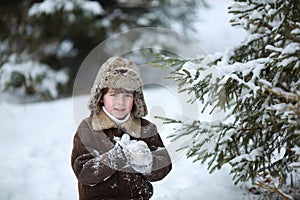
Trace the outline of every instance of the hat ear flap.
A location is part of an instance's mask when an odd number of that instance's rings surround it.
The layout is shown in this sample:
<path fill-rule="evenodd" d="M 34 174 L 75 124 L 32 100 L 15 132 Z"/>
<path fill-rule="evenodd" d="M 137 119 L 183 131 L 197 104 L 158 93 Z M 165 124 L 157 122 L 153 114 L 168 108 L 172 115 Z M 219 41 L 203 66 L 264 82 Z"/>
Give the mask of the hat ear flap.
<path fill-rule="evenodd" d="M 146 116 L 148 113 L 146 104 L 144 98 L 142 91 L 137 91 L 139 92 L 135 92 L 134 97 L 134 108 L 133 112 L 134 116 L 138 118 Z"/>
<path fill-rule="evenodd" d="M 93 91 L 90 99 L 88 103 L 88 107 L 90 110 L 96 112 L 94 113 L 99 113 L 101 109 L 100 103 L 101 103 L 103 92 L 104 91 L 99 88 L 95 89 L 94 94 Z"/>

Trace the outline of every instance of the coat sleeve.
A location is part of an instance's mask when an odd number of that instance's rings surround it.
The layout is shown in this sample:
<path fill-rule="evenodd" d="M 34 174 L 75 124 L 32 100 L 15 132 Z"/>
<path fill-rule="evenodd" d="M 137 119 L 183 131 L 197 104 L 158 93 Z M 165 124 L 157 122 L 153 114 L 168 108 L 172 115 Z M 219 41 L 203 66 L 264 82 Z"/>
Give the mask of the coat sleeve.
<path fill-rule="evenodd" d="M 86 183 L 84 184 L 92 185 L 103 181 L 109 177 L 117 171 L 102 163 L 101 156 L 94 156 L 99 153 L 95 147 L 94 147 L 90 128 L 84 120 L 78 128 L 74 137 L 72 153 L 71 158 L 71 162 L 72 168 L 79 182 Z"/>
<path fill-rule="evenodd" d="M 147 180 L 152 182 L 161 180 L 162 179 L 171 171 L 172 167 L 171 159 L 169 155 L 167 150 L 164 145 L 159 134 L 157 133 L 157 129 L 155 125 L 151 123 L 149 129 L 149 124 L 148 126 L 148 130 L 152 136 L 148 138 L 146 144 L 147 142 L 148 146 L 152 152 L 153 159 L 153 163 L 151 173 L 144 176 Z"/>

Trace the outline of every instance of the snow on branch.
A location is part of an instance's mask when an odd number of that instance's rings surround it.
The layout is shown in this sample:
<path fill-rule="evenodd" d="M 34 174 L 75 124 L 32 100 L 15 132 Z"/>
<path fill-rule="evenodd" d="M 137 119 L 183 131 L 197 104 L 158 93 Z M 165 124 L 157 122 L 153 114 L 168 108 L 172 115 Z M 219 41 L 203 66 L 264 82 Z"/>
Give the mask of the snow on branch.
<path fill-rule="evenodd" d="M 27 95 L 32 96 L 36 96 L 37 100 L 40 98 L 47 100 L 58 97 L 59 93 L 58 89 L 58 85 L 62 85 L 66 83 L 69 79 L 66 71 L 64 70 L 56 71 L 52 69 L 47 65 L 43 63 L 37 61 L 31 60 L 26 60 L 25 57 L 20 60 L 18 60 L 16 55 L 12 55 L 7 62 L 2 65 L 0 69 L 0 90 L 3 94 L 7 94 L 19 96 L 25 96 Z"/>
<path fill-rule="evenodd" d="M 270 93 L 276 95 L 285 99 L 287 101 L 285 102 L 299 103 L 300 99 L 300 91 L 297 93 L 299 94 L 285 91 L 282 89 L 281 88 L 272 86 L 272 85 L 269 81 L 262 79 L 258 80 L 258 82 Z"/>
<path fill-rule="evenodd" d="M 30 8 L 28 13 L 30 17 L 31 16 L 40 15 L 44 13 L 47 14 L 52 14 L 58 10 L 72 11 L 76 8 L 78 7 L 82 9 L 87 13 L 94 14 L 92 15 L 102 14 L 104 11 L 100 4 L 97 2 L 92 1 L 76 0 L 69 1 L 59 0 L 46 0 L 40 3 L 36 3 Z"/>

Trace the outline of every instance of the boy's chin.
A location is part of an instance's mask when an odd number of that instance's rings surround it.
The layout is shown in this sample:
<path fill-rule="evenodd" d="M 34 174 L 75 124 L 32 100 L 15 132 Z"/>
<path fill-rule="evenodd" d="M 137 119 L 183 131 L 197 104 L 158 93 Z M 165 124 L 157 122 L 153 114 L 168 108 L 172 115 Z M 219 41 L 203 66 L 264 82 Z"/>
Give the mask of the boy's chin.
<path fill-rule="evenodd" d="M 128 113 L 126 114 L 122 115 L 124 114 L 120 115 L 119 113 L 119 115 L 117 114 L 113 116 L 120 120 L 126 119 L 124 118 L 126 117 Z"/>
<path fill-rule="evenodd" d="M 120 120 L 126 119 L 125 118 L 125 117 L 115 117 Z"/>

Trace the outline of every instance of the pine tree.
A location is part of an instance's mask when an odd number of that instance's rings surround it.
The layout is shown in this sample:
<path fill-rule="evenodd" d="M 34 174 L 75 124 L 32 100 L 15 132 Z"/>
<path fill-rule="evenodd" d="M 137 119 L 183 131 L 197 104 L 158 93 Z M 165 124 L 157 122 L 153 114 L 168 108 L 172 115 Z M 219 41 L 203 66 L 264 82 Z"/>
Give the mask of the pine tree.
<path fill-rule="evenodd" d="M 82 62 L 88 53 L 96 46 L 104 40 L 118 33 L 139 27 L 147 27 L 160 26 L 170 28 L 179 27 L 183 30 L 190 30 L 188 25 L 196 18 L 194 17 L 198 7 L 197 4 L 205 5 L 204 0 L 199 1 L 193 0 L 182 1 L 180 0 L 165 0 L 161 1 L 151 0 L 132 0 L 128 1 L 120 0 L 71 0 L 67 1 L 61 0 L 19 0 L 7 1 L 5 0 L 0 2 L 0 9 L 1 13 L 0 20 L 0 93 L 22 93 L 26 96 L 42 96 L 41 100 L 55 98 L 61 93 L 65 95 L 70 95 L 77 72 Z M 34 69 L 25 72 L 21 70 L 22 66 L 15 70 L 14 66 L 20 66 L 27 63 L 30 60 L 34 61 L 37 65 L 46 66 L 45 71 L 40 71 L 39 75 L 34 74 Z M 58 86 L 67 85 L 54 93 L 49 91 L 55 88 L 50 89 L 46 87 L 40 88 L 47 85 L 42 83 L 46 76 L 44 83 L 51 79 L 52 83 Z M 65 74 L 68 78 L 57 80 L 53 79 L 52 73 Z"/>
<path fill-rule="evenodd" d="M 177 67 L 171 78 L 178 82 L 180 92 L 186 92 L 194 95 L 191 101 L 201 102 L 204 106 L 204 111 L 216 112 L 221 109 L 227 117 L 223 120 L 208 122 L 203 119 L 182 121 L 166 120 L 171 123 L 181 123 L 182 127 L 172 136 L 177 139 L 186 135 L 191 135 L 192 140 L 188 150 L 187 156 L 208 164 L 208 168 L 212 172 L 226 164 L 230 164 L 234 183 L 250 181 L 254 184 L 285 199 L 298 198 L 295 191 L 290 196 L 281 190 L 286 187 L 299 187 L 300 182 L 297 175 L 300 164 L 300 49 L 300 4 L 298 0 L 235 0 L 234 4 L 229 7 L 229 13 L 233 14 L 231 21 L 232 25 L 244 28 L 249 34 L 245 40 L 239 45 L 228 48 L 225 52 L 187 60 L 163 57 L 159 60 L 164 65 L 171 63 Z M 210 144 L 210 148 L 205 147 Z"/>

